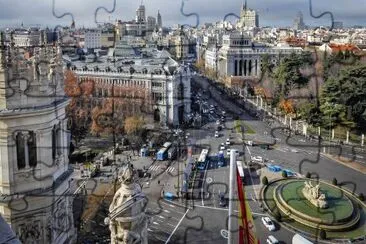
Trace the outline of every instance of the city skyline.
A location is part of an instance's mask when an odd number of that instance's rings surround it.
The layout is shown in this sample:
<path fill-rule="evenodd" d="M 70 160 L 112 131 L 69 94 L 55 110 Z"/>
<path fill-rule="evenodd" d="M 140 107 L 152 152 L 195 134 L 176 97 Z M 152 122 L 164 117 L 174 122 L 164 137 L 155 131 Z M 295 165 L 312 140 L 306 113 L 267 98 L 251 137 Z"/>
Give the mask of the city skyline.
<path fill-rule="evenodd" d="M 259 27 L 267 26 L 286 27 L 293 26 L 294 20 L 299 10 L 303 13 L 305 25 L 313 26 L 330 26 L 330 18 L 328 14 L 319 19 L 313 18 L 310 15 L 308 1 L 297 1 L 281 0 L 280 3 L 272 3 L 267 0 L 261 0 L 257 1 L 248 1 L 248 7 L 257 11 L 259 15 Z M 0 9 L 0 27 L 15 26 L 20 26 L 23 22 L 25 26 L 38 24 L 44 27 L 51 27 L 55 25 L 70 25 L 72 21 L 70 16 L 65 16 L 59 19 L 52 15 L 52 1 L 44 2 L 36 0 L 31 3 L 16 0 L 9 4 L 4 4 L 2 9 Z M 204 23 L 210 23 L 222 20 L 226 14 L 231 13 L 239 15 L 242 1 L 231 1 L 219 8 L 219 0 L 207 1 L 209 0 L 203 0 L 198 2 L 184 1 L 184 14 L 197 13 L 200 18 L 200 25 Z M 364 10 L 361 6 L 361 0 L 356 0 L 354 4 L 350 6 L 340 0 L 334 0 L 330 6 L 329 1 L 313 3 L 313 14 L 317 16 L 326 11 L 332 11 L 335 21 L 341 21 L 346 26 L 362 25 L 364 22 Z M 162 16 L 164 26 L 172 26 L 175 24 L 182 24 L 195 25 L 196 21 L 194 16 L 186 17 L 181 14 L 180 10 L 182 2 L 168 2 L 164 0 L 156 0 L 152 1 L 144 1 L 143 4 L 146 8 L 146 16 L 151 16 L 156 17 L 159 9 Z M 75 20 L 76 28 L 84 27 L 95 27 L 94 16 L 95 9 L 99 7 L 98 3 L 94 0 L 90 1 L 87 6 L 79 0 L 73 1 L 73 7 L 70 7 L 70 0 L 55 2 L 55 13 L 59 16 L 67 12 L 73 13 Z M 134 19 L 139 3 L 133 2 L 126 4 L 117 2 L 115 10 L 111 15 L 102 10 L 98 13 L 98 22 L 113 22 L 117 19 L 124 21 L 128 21 Z M 113 8 L 113 0 L 103 6 L 109 10 Z M 235 18 L 227 19 L 232 22 L 236 22 Z"/>

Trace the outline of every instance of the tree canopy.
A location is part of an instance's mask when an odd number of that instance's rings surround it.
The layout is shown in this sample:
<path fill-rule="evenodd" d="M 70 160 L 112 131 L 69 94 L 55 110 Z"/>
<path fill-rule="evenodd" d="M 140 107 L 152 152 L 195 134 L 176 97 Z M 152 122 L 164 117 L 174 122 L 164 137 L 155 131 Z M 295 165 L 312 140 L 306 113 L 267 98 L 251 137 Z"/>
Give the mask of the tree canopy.
<path fill-rule="evenodd" d="M 321 96 L 321 110 L 324 115 L 324 120 L 330 117 L 335 118 L 335 123 L 351 128 L 355 126 L 362 130 L 366 130 L 366 64 L 361 65 L 351 66 L 340 71 L 339 77 L 329 78 L 324 84 Z"/>

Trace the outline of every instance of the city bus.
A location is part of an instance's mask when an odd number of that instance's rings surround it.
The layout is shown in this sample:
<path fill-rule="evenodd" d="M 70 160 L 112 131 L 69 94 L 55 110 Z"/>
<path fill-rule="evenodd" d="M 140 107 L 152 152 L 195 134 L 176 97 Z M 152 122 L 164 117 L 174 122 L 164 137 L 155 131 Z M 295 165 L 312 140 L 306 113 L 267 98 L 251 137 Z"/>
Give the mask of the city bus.
<path fill-rule="evenodd" d="M 237 161 L 236 163 L 237 165 L 238 173 L 242 181 L 243 184 L 245 179 L 245 178 L 244 174 L 242 161 Z"/>
<path fill-rule="evenodd" d="M 209 150 L 207 149 L 203 149 L 201 152 L 201 153 L 197 162 L 198 168 L 198 169 L 203 170 L 205 167 L 206 163 Z"/>
<path fill-rule="evenodd" d="M 168 142 L 164 143 L 163 147 L 158 151 L 157 155 L 156 160 L 161 161 L 163 161 L 167 159 L 168 157 L 168 151 L 170 147 L 172 144 L 171 142 Z"/>

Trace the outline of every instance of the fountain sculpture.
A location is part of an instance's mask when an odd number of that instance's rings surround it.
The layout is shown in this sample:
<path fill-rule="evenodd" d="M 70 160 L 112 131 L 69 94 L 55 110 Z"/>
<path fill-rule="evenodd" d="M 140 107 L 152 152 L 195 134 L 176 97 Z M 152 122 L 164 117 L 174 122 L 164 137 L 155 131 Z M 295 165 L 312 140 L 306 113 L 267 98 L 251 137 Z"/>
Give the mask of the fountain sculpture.
<path fill-rule="evenodd" d="M 328 203 L 327 203 L 325 194 L 322 194 L 319 188 L 320 188 L 320 184 L 318 184 L 315 186 L 312 185 L 311 181 L 305 181 L 305 185 L 303 189 L 302 188 L 302 192 L 306 199 L 310 201 L 311 203 L 317 207 L 322 208 L 326 208 L 328 207 Z"/>

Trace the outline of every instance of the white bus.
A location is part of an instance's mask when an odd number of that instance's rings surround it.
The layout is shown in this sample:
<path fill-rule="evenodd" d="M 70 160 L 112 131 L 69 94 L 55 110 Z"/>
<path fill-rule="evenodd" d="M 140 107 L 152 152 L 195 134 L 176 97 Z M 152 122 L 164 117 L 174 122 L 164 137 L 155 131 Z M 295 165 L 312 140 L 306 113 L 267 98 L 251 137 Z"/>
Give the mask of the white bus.
<path fill-rule="evenodd" d="M 199 155 L 198 163 L 205 163 L 207 159 L 208 151 L 209 153 L 208 149 L 203 149 L 201 152 L 200 157 Z"/>
<path fill-rule="evenodd" d="M 242 181 L 243 184 L 244 182 L 244 178 L 245 180 L 244 174 L 242 161 L 238 161 L 236 162 L 239 175 Z"/>

